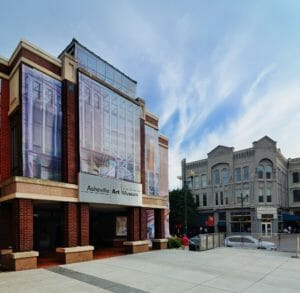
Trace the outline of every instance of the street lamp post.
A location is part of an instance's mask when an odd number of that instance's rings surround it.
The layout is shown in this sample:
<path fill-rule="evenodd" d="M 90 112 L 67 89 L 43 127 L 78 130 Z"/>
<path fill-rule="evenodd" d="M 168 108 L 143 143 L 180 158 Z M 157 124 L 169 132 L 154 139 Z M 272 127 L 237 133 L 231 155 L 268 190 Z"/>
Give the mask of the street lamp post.
<path fill-rule="evenodd" d="M 185 177 L 184 184 L 184 232 L 186 236 L 187 234 L 187 229 L 188 231 L 187 224 L 187 182 Z"/>
<path fill-rule="evenodd" d="M 244 199 L 247 199 L 248 198 L 248 194 L 244 195 L 246 196 L 244 198 L 242 191 L 240 196 L 241 200 L 241 207 L 243 211 L 244 205 Z M 240 228 L 240 230 L 242 233 L 241 229 L 241 225 Z"/>

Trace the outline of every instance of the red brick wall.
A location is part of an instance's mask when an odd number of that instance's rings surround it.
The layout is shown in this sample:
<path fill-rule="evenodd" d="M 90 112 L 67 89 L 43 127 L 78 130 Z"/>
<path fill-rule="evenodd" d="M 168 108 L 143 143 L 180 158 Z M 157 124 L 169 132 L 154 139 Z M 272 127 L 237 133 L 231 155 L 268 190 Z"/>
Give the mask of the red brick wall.
<path fill-rule="evenodd" d="M 78 105 L 76 95 L 76 86 L 72 83 L 66 80 L 63 81 L 62 102 L 62 113 L 63 117 L 62 124 L 62 129 L 63 145 L 62 150 L 63 154 L 62 159 L 62 163 L 63 181 L 70 183 L 77 184 L 78 180 L 78 176 L 79 166 L 78 158 L 79 148 L 78 150 L 79 143 L 77 123 L 78 119 Z"/>
<path fill-rule="evenodd" d="M 140 208 L 136 207 L 130 207 L 128 211 L 128 240 L 131 241 L 136 241 L 140 240 Z"/>
<path fill-rule="evenodd" d="M 89 212 L 89 205 L 84 203 L 80 203 L 79 205 L 78 203 L 78 210 L 79 210 L 78 214 L 79 234 L 79 243 L 77 243 L 81 246 L 84 246 L 89 245 L 89 217 L 90 219 Z"/>
<path fill-rule="evenodd" d="M 165 238 L 165 223 L 164 210 L 162 209 L 156 209 L 154 210 L 154 214 L 155 232 L 155 238 L 158 239 Z"/>
<path fill-rule="evenodd" d="M 21 57 L 24 57 L 41 66 L 54 73 L 58 75 L 61 75 L 61 68 L 58 66 L 40 56 L 35 54 L 27 49 L 25 48 L 21 48 L 21 49 L 12 62 L 10 68 L 11 71 L 17 63 Z"/>
<path fill-rule="evenodd" d="M 167 148 L 168 146 L 168 140 L 165 139 L 161 137 L 157 138 L 159 139 L 159 143 L 160 143 L 166 146 Z"/>
<path fill-rule="evenodd" d="M 145 116 L 146 121 L 155 126 L 158 127 L 158 121 L 152 117 L 147 115 L 146 113 L 146 118 Z"/>
<path fill-rule="evenodd" d="M 78 213 L 77 204 L 75 203 L 65 203 L 65 221 L 64 225 L 65 237 L 65 247 L 72 247 L 77 246 L 78 242 Z"/>
<path fill-rule="evenodd" d="M 2 79 L 2 88 L 1 107 L 0 120 L 1 118 L 0 137 L 0 182 L 4 181 L 10 177 L 11 171 L 10 148 L 11 150 L 10 143 L 10 126 L 8 114 L 9 108 L 9 84 L 8 80 Z"/>
<path fill-rule="evenodd" d="M 140 239 L 142 240 L 146 240 L 147 238 L 147 212 L 145 208 L 140 208 Z"/>
<path fill-rule="evenodd" d="M 33 250 L 33 207 L 32 200 L 28 199 L 13 199 L 13 223 L 14 247 L 14 251 L 20 252 Z"/>
<path fill-rule="evenodd" d="M 12 209 L 10 204 L 2 204 L 0 207 L 0 249 L 6 249 L 11 246 L 12 247 L 13 246 L 12 239 Z"/>

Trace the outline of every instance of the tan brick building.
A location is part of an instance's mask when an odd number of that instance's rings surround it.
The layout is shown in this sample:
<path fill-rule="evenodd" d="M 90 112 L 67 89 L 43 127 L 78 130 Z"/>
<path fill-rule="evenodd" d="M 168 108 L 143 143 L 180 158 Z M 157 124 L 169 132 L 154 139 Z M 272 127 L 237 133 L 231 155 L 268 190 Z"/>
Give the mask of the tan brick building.
<path fill-rule="evenodd" d="M 274 233 L 281 232 L 289 226 L 300 232 L 300 159 L 286 159 L 277 146 L 277 142 L 266 136 L 252 143 L 252 147 L 246 149 L 235 151 L 233 147 L 218 146 L 207 154 L 207 158 L 191 162 L 182 161 L 182 175 L 194 195 L 198 207 L 199 215 L 196 231 L 201 227 L 208 226 L 211 231 L 221 231 L 229 233 L 258 233 L 268 235 Z"/>

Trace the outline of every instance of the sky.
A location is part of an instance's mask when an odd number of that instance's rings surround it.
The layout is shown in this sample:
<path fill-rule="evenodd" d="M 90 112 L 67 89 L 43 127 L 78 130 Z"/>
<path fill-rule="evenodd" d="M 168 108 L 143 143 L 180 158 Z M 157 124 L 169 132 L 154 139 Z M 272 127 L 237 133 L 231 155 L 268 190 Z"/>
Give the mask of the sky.
<path fill-rule="evenodd" d="M 181 172 L 180 161 L 185 158 L 189 161 L 207 158 L 207 153 L 218 145 L 234 146 L 236 150 L 251 147 L 253 142 L 266 135 L 274 139 L 286 158 L 300 157 L 300 1 L 283 0 L 247 1 L 228 0 L 210 1 L 192 0 L 182 1 L 148 1 L 144 0 L 116 1 L 87 0 L 83 1 L 44 0 L 10 1 L 0 0 L 0 55 L 9 58 L 22 37 L 57 57 L 73 37 L 90 49 L 138 82 L 137 95 L 145 100 L 147 109 L 160 117 L 160 132 L 169 138 L 169 189 L 181 186 L 181 182 L 176 178 Z"/>

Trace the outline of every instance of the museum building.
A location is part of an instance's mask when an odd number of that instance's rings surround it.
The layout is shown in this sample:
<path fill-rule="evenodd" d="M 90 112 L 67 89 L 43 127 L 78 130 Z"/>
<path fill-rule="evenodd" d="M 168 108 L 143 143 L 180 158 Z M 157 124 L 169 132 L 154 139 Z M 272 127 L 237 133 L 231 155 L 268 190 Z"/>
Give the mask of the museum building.
<path fill-rule="evenodd" d="M 136 97 L 137 82 L 129 77 L 73 39 L 63 52 L 56 58 L 25 40 L 21 40 L 9 60 L 0 57 L 0 236 L 1 262 L 4 267 L 15 270 L 35 268 L 41 255 L 51 252 L 58 255 L 64 263 L 68 263 L 92 259 L 94 251 L 108 248 L 119 247 L 130 253 L 148 251 L 150 242 L 153 249 L 165 248 L 168 234 L 168 139 L 159 133 L 158 124 L 159 118 L 147 111 L 144 99 Z"/>

